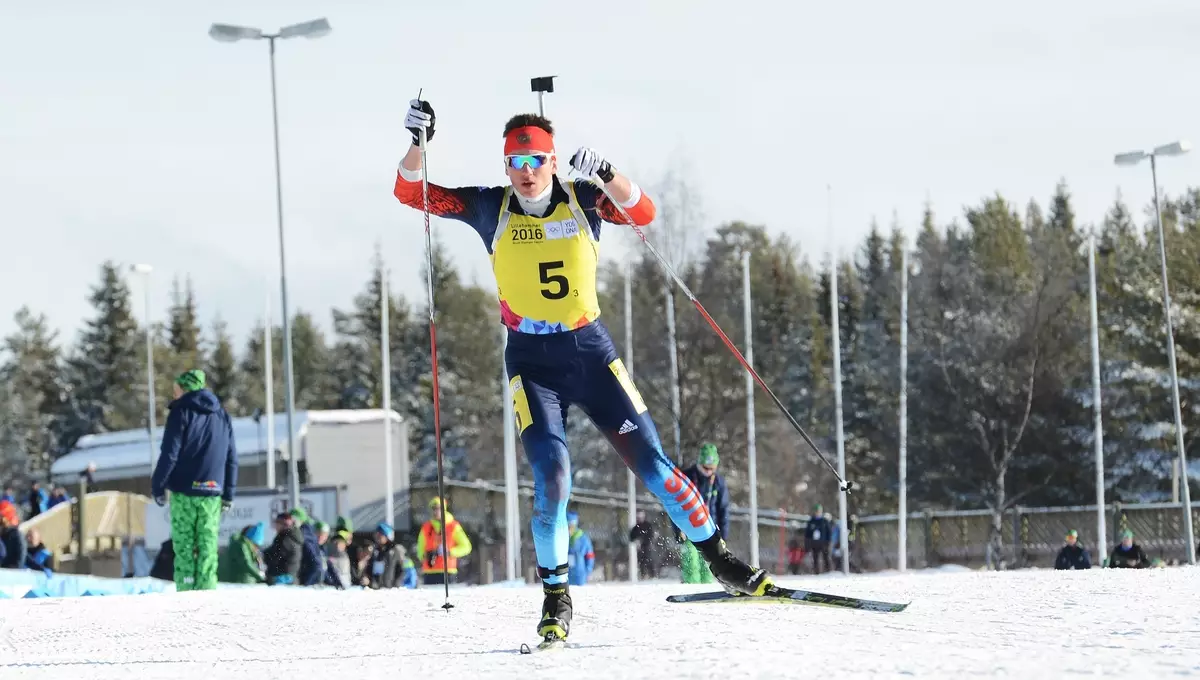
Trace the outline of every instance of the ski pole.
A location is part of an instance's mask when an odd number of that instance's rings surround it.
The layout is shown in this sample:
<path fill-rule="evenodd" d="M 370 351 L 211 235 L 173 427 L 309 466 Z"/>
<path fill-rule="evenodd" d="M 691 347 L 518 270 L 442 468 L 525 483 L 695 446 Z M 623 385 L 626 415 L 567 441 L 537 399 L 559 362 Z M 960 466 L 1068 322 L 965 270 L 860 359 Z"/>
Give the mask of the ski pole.
<path fill-rule="evenodd" d="M 612 196 L 601 181 L 596 184 L 654 256 L 659 264 L 681 289 L 728 348 L 785 416 L 793 427 L 833 474 L 839 483 L 839 490 L 849 493 L 854 483 L 842 479 L 842 477 L 781 401 L 753 368 L 682 280 L 636 224 L 625 210 Z"/>
<path fill-rule="evenodd" d="M 433 263 L 429 205 L 428 170 L 426 150 L 427 134 L 425 129 L 422 125 L 419 129 L 419 145 L 421 154 L 423 206 L 427 263 L 428 301 L 432 371 L 432 382 L 434 426 L 438 484 L 438 500 L 442 515 L 442 529 L 441 534 L 443 569 L 443 580 L 445 591 L 445 602 L 441 607 L 448 612 L 453 606 L 449 600 L 448 579 L 449 555 L 447 541 L 446 503 L 444 493 L 444 478 L 443 455 L 440 421 L 440 395 L 434 300 Z M 417 99 L 419 101 L 424 88 L 420 88 Z M 390 380 L 390 376 L 385 376 L 385 380 Z"/>

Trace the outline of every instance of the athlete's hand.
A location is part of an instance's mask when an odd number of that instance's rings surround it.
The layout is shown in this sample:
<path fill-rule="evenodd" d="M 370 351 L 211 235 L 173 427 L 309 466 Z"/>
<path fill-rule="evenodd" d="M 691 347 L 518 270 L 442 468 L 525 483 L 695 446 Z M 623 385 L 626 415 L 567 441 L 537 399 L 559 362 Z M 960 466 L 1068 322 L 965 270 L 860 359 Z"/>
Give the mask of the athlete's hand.
<path fill-rule="evenodd" d="M 420 128 L 426 129 L 426 141 L 431 140 L 435 132 L 435 116 L 433 108 L 429 102 L 415 99 L 410 101 L 410 105 L 405 118 L 405 127 L 413 134 L 413 145 L 419 145 Z"/>
<path fill-rule="evenodd" d="M 582 175 L 589 178 L 597 177 L 606 184 L 614 179 L 613 170 L 609 162 L 604 159 L 596 150 L 582 146 L 570 159 L 570 166 Z"/>

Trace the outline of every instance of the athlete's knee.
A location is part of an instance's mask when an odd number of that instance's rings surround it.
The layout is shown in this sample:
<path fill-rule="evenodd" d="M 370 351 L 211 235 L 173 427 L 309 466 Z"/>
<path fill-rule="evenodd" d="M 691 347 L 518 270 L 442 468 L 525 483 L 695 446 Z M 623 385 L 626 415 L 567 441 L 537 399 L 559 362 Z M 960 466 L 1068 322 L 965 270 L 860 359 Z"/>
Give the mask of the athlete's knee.
<path fill-rule="evenodd" d="M 566 502 L 569 497 L 571 488 L 570 463 L 565 443 L 554 437 L 546 437 L 539 440 L 525 443 L 529 461 L 534 475 L 535 485 L 539 490 L 538 494 L 543 500 L 552 505 Z"/>

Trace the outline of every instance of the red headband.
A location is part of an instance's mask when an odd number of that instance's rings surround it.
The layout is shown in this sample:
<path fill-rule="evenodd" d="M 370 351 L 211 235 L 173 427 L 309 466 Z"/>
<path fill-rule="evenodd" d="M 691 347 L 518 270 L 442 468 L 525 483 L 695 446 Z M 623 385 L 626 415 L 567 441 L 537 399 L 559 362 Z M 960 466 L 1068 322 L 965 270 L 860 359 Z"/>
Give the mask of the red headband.
<path fill-rule="evenodd" d="M 511 131 L 505 136 L 504 154 L 509 155 L 518 150 L 524 150 L 539 151 L 551 154 L 554 150 L 553 137 L 543 129 L 535 126 L 524 126 Z"/>

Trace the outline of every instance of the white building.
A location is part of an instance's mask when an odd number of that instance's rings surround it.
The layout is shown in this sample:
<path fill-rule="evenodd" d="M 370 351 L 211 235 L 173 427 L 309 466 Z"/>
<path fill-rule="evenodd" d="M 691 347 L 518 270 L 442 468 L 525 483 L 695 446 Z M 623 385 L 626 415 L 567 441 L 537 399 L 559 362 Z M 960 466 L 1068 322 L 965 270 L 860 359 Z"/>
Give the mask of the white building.
<path fill-rule="evenodd" d="M 365 505 L 382 503 L 388 487 L 385 472 L 384 432 L 385 412 L 381 409 L 296 411 L 293 418 L 294 440 L 299 452 L 297 462 L 301 486 L 345 486 L 343 501 L 348 515 Z M 149 494 L 152 459 L 157 462 L 164 428 L 157 427 L 152 446 L 145 429 L 83 436 L 71 452 L 55 461 L 51 467 L 51 480 L 56 485 L 75 484 L 91 462 L 95 465 L 93 490 L 115 490 Z M 232 420 L 239 467 L 238 488 L 266 488 L 267 435 L 265 418 L 240 417 Z M 390 410 L 392 473 L 391 488 L 398 494 L 407 492 L 410 486 L 410 468 L 407 423 L 399 413 Z M 286 490 L 289 484 L 287 422 L 285 412 L 274 414 L 275 486 Z M 397 505 L 397 515 L 407 508 Z"/>

